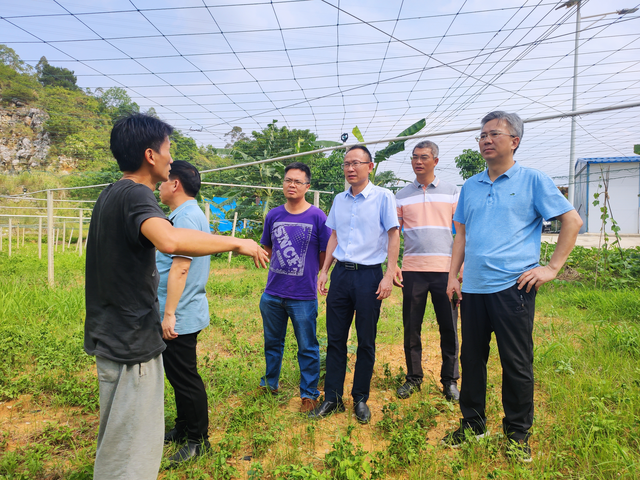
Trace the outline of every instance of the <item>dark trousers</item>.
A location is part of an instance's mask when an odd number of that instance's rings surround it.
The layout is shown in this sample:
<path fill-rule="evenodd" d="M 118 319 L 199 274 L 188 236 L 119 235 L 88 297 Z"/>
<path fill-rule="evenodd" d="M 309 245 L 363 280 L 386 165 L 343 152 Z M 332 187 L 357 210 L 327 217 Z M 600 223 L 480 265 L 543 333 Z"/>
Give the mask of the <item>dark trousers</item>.
<path fill-rule="evenodd" d="M 358 343 L 353 385 L 351 393 L 355 404 L 369 399 L 370 385 L 375 359 L 375 341 L 382 300 L 377 300 L 376 291 L 383 276 L 381 268 L 358 270 L 347 270 L 341 263 L 337 263 L 332 272 L 326 307 L 326 319 L 328 343 L 327 348 L 325 387 L 325 400 L 334 401 L 342 400 L 347 363 L 347 349 L 348 333 L 355 313 L 355 321 Z"/>
<path fill-rule="evenodd" d="M 427 300 L 428 293 L 430 293 L 435 312 L 440 334 L 440 345 L 442 357 L 441 374 L 441 381 L 443 385 L 456 384 L 459 377 L 458 352 L 459 347 L 457 329 L 457 310 L 453 309 L 446 293 L 448 277 L 448 272 L 423 272 L 405 271 L 403 275 L 403 306 L 404 348 L 407 367 L 406 381 L 419 385 L 423 380 L 421 331 Z"/>
<path fill-rule="evenodd" d="M 204 384 L 197 370 L 197 362 L 196 349 L 198 332 L 192 334 L 180 335 L 172 340 L 165 341 L 167 347 L 162 355 L 165 372 L 167 378 L 174 389 L 177 414 L 175 428 L 181 432 L 185 431 L 189 440 L 199 442 L 203 439 L 208 438 L 208 409 L 207 396 Z"/>
<path fill-rule="evenodd" d="M 503 372 L 502 379 L 502 400 L 505 416 L 503 420 L 503 429 L 508 436 L 517 440 L 526 438 L 533 421 L 534 408 L 533 399 L 534 384 L 533 369 L 533 341 L 532 336 L 535 306 L 535 288 L 528 293 L 515 285 L 505 290 L 491 294 L 476 294 L 464 293 L 461 305 L 462 343 L 461 349 L 462 381 L 460 405 L 464 423 L 483 428 L 486 422 L 485 408 L 486 404 L 487 364 L 490 348 L 491 332 L 495 334 Z"/>

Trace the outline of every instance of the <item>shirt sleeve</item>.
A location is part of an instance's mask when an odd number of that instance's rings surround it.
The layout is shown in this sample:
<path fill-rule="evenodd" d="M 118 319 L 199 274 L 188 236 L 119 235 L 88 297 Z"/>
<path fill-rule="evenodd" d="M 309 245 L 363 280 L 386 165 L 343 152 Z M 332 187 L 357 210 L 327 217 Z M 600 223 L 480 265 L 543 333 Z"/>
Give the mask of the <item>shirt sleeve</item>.
<path fill-rule="evenodd" d="M 537 180 L 537 185 L 535 189 L 534 206 L 536 210 L 544 219 L 548 220 L 556 217 L 574 209 L 570 202 L 564 197 L 551 178 L 544 174 L 540 173 Z"/>
<path fill-rule="evenodd" d="M 381 208 L 381 218 L 382 224 L 385 230 L 388 231 L 392 228 L 400 226 L 398 219 L 396 204 L 394 195 L 389 191 L 385 189 L 383 200 Z"/>
<path fill-rule="evenodd" d="M 457 204 L 453 218 L 454 221 L 463 224 L 465 224 L 464 200 L 465 186 L 463 185 L 460 191 Z"/>
<path fill-rule="evenodd" d="M 402 225 L 403 223 L 403 207 L 401 206 L 397 206 L 397 196 L 396 198 L 396 206 L 397 216 L 400 224 Z"/>
<path fill-rule="evenodd" d="M 336 223 L 335 212 L 336 204 L 338 197 L 339 196 L 336 196 L 333 201 L 333 203 L 328 215 L 326 223 L 327 227 L 328 227 L 332 230 L 336 230 Z M 343 193 L 341 193 L 337 195 L 343 195 Z"/>
<path fill-rule="evenodd" d="M 272 215 L 273 210 L 269 210 L 265 219 L 264 227 L 260 243 L 267 247 L 272 247 L 271 234 L 271 228 L 273 221 L 273 213 Z"/>
<path fill-rule="evenodd" d="M 199 230 L 198 226 L 188 214 L 178 215 L 172 219 L 171 218 L 174 227 L 195 230 Z M 178 257 L 186 258 L 192 260 L 193 257 L 185 255 L 170 255 L 171 258 Z"/>
<path fill-rule="evenodd" d="M 326 226 L 326 222 L 327 218 L 325 214 L 319 209 L 316 222 L 319 234 L 319 251 L 326 251 L 327 244 L 331 234 L 331 229 Z"/>
<path fill-rule="evenodd" d="M 153 248 L 153 243 L 145 237 L 140 230 L 142 223 L 150 218 L 158 217 L 169 221 L 159 205 L 152 191 L 144 185 L 136 184 L 127 192 L 127 199 L 124 203 L 126 224 L 125 229 L 128 242 L 133 245 L 138 245 L 145 248 Z"/>

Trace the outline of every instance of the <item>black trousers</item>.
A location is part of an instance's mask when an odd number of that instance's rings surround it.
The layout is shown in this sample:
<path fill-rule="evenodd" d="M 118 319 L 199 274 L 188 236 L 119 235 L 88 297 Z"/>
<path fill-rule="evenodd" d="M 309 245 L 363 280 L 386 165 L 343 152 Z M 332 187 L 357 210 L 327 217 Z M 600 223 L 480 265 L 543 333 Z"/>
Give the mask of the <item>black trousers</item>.
<path fill-rule="evenodd" d="M 423 272 L 405 271 L 403 275 L 403 314 L 404 336 L 404 349 L 407 368 L 406 381 L 419 385 L 423 380 L 421 331 L 427 300 L 428 293 L 430 293 L 435 312 L 440 334 L 440 345 L 442 357 L 441 374 L 441 383 L 446 386 L 457 383 L 459 376 L 458 352 L 459 348 L 457 329 L 457 310 L 453 309 L 446 293 L 448 277 L 448 272 Z"/>
<path fill-rule="evenodd" d="M 175 428 L 181 432 L 185 431 L 189 440 L 197 442 L 208 438 L 208 407 L 207 396 L 204 384 L 197 370 L 197 362 L 196 349 L 198 332 L 192 334 L 180 335 L 172 340 L 165 341 L 167 347 L 162 355 L 164 367 L 167 378 L 174 389 L 177 414 Z"/>
<path fill-rule="evenodd" d="M 355 404 L 369 399 L 370 385 L 375 359 L 375 341 L 382 300 L 377 300 L 376 291 L 383 276 L 381 267 L 362 270 L 347 270 L 341 263 L 337 263 L 332 272 L 326 307 L 326 320 L 328 344 L 327 349 L 325 387 L 325 400 L 333 401 L 342 400 L 347 363 L 347 349 L 348 333 L 355 313 L 355 321 L 358 343 L 353 385 L 351 393 Z"/>
<path fill-rule="evenodd" d="M 490 348 L 491 332 L 495 334 L 503 372 L 502 379 L 502 400 L 505 416 L 503 420 L 503 431 L 511 438 L 517 440 L 527 438 L 533 421 L 534 408 L 533 399 L 534 386 L 533 367 L 533 341 L 532 336 L 535 307 L 535 288 L 528 293 L 524 290 L 517 290 L 517 284 L 507 289 L 493 294 L 476 294 L 464 293 L 461 304 L 462 341 L 461 351 L 462 381 L 460 404 L 463 419 L 463 423 L 478 427 L 484 427 L 486 420 L 485 408 L 486 404 L 487 364 Z"/>

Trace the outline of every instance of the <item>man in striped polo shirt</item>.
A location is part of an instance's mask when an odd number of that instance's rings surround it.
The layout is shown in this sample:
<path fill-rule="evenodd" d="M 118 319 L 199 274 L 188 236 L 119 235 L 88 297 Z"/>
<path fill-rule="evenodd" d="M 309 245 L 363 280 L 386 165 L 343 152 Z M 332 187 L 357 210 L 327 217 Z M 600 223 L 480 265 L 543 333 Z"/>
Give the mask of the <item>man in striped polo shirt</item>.
<path fill-rule="evenodd" d="M 453 243 L 452 220 L 458 202 L 458 190 L 456 186 L 448 183 L 435 176 L 435 168 L 438 163 L 439 146 L 430 141 L 422 141 L 414 147 L 411 160 L 416 179 L 397 193 L 396 202 L 399 221 L 404 233 L 404 252 L 402 268 L 397 268 L 394 284 L 403 288 L 403 306 L 404 348 L 407 367 L 406 383 L 396 391 L 399 398 L 409 398 L 414 391 L 419 390 L 423 379 L 421 330 L 428 294 L 430 292 L 440 332 L 442 357 L 441 380 L 445 397 L 451 401 L 458 401 L 460 396 L 457 386 L 459 375 L 458 355 L 457 310 L 453 309 L 446 292 Z"/>

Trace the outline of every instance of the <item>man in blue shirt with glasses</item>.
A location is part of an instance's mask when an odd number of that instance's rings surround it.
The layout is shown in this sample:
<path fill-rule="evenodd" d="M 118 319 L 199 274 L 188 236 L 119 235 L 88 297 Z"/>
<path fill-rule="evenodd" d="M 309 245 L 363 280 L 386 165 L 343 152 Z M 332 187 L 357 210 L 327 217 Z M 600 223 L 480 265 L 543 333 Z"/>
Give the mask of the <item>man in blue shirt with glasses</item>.
<path fill-rule="evenodd" d="M 486 170 L 468 179 L 462 187 L 454 219 L 457 234 L 454 241 L 447 291 L 449 298 L 457 297 L 460 304 L 462 332 L 461 360 L 462 374 L 460 405 L 463 418 L 459 429 L 446 435 L 441 443 L 457 448 L 470 436 L 483 437 L 486 433 L 486 400 L 487 364 L 491 334 L 495 333 L 503 371 L 502 399 L 504 411 L 503 430 L 508 440 L 507 455 L 521 461 L 530 462 L 532 458 L 528 441 L 533 420 L 533 326 L 536 292 L 541 285 L 555 278 L 574 246 L 582 221 L 577 213 L 548 176 L 537 170 L 522 166 L 514 160 L 514 154 L 520 144 L 524 127 L 519 115 L 496 111 L 484 116 L 479 142 L 480 151 L 487 164 Z M 554 253 L 548 265 L 539 266 L 542 220 L 556 217 L 563 223 Z M 465 265 L 462 287 L 457 277 L 463 261 Z"/>

